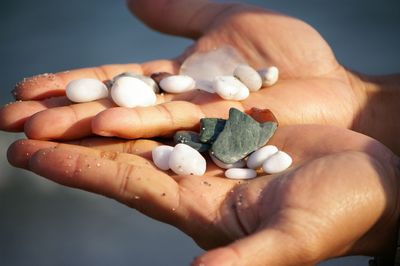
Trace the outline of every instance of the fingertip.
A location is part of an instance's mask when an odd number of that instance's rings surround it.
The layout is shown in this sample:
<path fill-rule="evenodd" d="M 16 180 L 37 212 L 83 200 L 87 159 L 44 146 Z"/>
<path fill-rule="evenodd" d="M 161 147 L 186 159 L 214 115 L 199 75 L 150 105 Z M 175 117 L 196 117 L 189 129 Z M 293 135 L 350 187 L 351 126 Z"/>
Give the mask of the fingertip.
<path fill-rule="evenodd" d="M 0 130 L 12 132 L 19 132 L 23 130 L 24 124 L 25 122 L 28 118 L 31 113 L 32 110 L 28 109 L 25 109 L 21 108 L 21 102 L 15 102 L 8 104 L 0 108 Z"/>
<path fill-rule="evenodd" d="M 7 150 L 7 159 L 10 164 L 15 167 L 22 168 L 26 168 L 23 166 L 26 166 L 29 159 L 30 158 L 27 158 L 29 155 L 24 158 L 22 157 L 21 156 L 21 152 L 20 147 L 24 144 L 26 140 L 22 139 L 16 141 L 9 146 Z"/>
<path fill-rule="evenodd" d="M 237 255 L 230 249 L 223 247 L 222 247 L 207 252 L 202 255 L 198 257 L 193 261 L 191 265 L 194 266 L 205 266 L 203 265 L 212 266 L 229 266 L 238 265 L 240 264 L 235 264 L 235 261 L 238 261 Z"/>
<path fill-rule="evenodd" d="M 65 95 L 64 83 L 62 78 L 62 74 L 45 73 L 42 74 L 26 78 L 16 84 L 12 92 L 13 95 L 16 100 L 37 100 L 46 98 L 51 97 Z"/>
<path fill-rule="evenodd" d="M 46 110 L 37 113 L 32 116 L 28 119 L 26 121 L 24 125 L 24 132 L 27 137 L 27 138 L 32 139 L 41 140 L 45 140 L 50 139 L 46 136 L 45 131 L 46 133 L 46 128 L 49 128 L 49 124 L 47 120 L 46 119 L 42 119 L 42 113 L 46 112 Z M 53 125 L 54 127 L 54 123 L 52 123 Z"/>
<path fill-rule="evenodd" d="M 4 106 L 5 107 L 0 108 L 0 130 L 8 131 L 13 132 L 18 132 L 23 131 L 24 127 L 24 123 L 34 114 L 41 111 L 45 110 L 48 106 L 59 105 L 63 105 L 65 101 L 58 99 L 54 98 L 47 101 L 38 102 L 40 101 L 21 101 L 13 102 Z"/>
<path fill-rule="evenodd" d="M 154 29 L 164 33 L 187 37 L 195 39 L 201 37 L 203 33 L 207 31 L 210 23 L 216 20 L 221 12 L 229 7 L 229 4 L 224 4 L 206 1 L 207 0 L 186 0 L 182 1 L 170 0 L 131 0 L 127 2 L 128 6 L 132 13 L 149 26 Z"/>
<path fill-rule="evenodd" d="M 10 145 L 7 151 L 7 158 L 9 163 L 14 166 L 19 168 L 28 169 L 29 167 L 29 161 L 31 158 L 38 150 L 43 148 L 54 147 L 55 145 L 54 143 L 48 142 L 39 141 L 33 140 L 21 139 L 16 141 Z"/>
<path fill-rule="evenodd" d="M 103 111 L 98 114 L 93 118 L 91 123 L 92 131 L 95 134 L 102 136 L 110 137 L 114 136 L 121 137 L 130 137 L 125 133 L 133 122 L 132 117 L 132 112 L 129 108 L 119 107 L 114 107 L 116 108 L 111 108 Z"/>
<path fill-rule="evenodd" d="M 15 112 L 13 104 L 12 103 L 0 108 L 0 130 L 13 132 L 17 132 L 22 130 L 24 121 L 17 121 L 14 119 L 12 119 L 13 113 Z"/>

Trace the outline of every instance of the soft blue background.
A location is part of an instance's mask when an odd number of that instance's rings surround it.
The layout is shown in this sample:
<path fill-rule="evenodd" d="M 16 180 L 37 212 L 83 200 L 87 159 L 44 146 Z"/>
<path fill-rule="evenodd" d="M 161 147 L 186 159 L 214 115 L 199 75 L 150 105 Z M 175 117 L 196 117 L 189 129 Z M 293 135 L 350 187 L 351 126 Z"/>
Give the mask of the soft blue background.
<path fill-rule="evenodd" d="M 0 265 L 152 265 L 156 266 L 187 265 L 195 255 L 202 252 L 191 239 L 170 226 L 156 222 L 112 200 L 99 196 L 59 186 L 27 172 L 9 167 L 5 157 L 7 145 L 23 135 L 0 132 Z M 59 0 L 1 0 L 0 5 L 0 60 L 1 64 L 0 81 L 0 105 L 11 101 L 10 91 L 15 83 L 24 77 L 45 72 L 54 72 L 69 69 L 111 63 L 141 62 L 152 59 L 175 56 L 192 42 L 188 40 L 162 35 L 149 30 L 130 15 L 123 1 L 91 0 L 82 1 L 76 0 L 63 1 Z M 359 71 L 378 74 L 400 71 L 400 2 L 396 0 L 377 1 L 345 0 L 330 1 L 316 0 L 272 0 L 268 1 L 242 1 L 274 9 L 301 18 L 316 27 L 332 46 L 340 62 Z M 366 258 L 356 257 L 343 260 L 327 262 L 322 265 L 367 265 Z"/>

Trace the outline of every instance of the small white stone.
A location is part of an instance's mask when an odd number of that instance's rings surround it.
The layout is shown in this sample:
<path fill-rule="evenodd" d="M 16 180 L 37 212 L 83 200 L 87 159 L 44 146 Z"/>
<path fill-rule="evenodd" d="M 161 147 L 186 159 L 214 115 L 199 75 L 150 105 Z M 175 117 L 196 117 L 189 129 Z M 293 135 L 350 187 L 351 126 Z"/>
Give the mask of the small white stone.
<path fill-rule="evenodd" d="M 131 108 L 139 106 L 142 107 L 155 105 L 157 99 L 155 94 L 153 90 L 146 83 L 141 80 L 137 78 L 125 76 L 117 79 L 113 84 L 111 90 L 111 96 L 113 100 L 118 106 Z"/>
<path fill-rule="evenodd" d="M 246 164 L 245 160 L 241 160 L 231 164 L 227 164 L 223 162 L 218 159 L 213 155 L 210 153 L 209 152 L 210 157 L 215 164 L 219 167 L 225 169 L 236 168 L 240 168 L 245 166 Z"/>
<path fill-rule="evenodd" d="M 262 166 L 265 173 L 269 174 L 273 174 L 281 172 L 289 168 L 292 163 L 292 158 L 286 153 L 282 151 L 279 151 L 274 154 L 265 160 L 265 161 Z"/>
<path fill-rule="evenodd" d="M 249 91 L 247 87 L 241 82 L 236 78 L 232 76 L 216 76 L 213 82 L 214 91 L 222 98 L 228 100 L 235 100 L 240 101 L 246 99 L 249 95 Z"/>
<path fill-rule="evenodd" d="M 273 66 L 267 68 L 259 70 L 258 72 L 260 75 L 262 79 L 262 85 L 266 87 L 269 87 L 273 85 L 278 81 L 279 77 L 279 70 L 277 67 Z"/>
<path fill-rule="evenodd" d="M 154 163 L 159 169 L 164 170 L 169 170 L 169 162 L 170 156 L 174 148 L 175 147 L 164 145 L 162 145 L 157 147 L 152 150 L 152 158 Z"/>
<path fill-rule="evenodd" d="M 141 80 L 151 87 L 155 93 L 159 93 L 160 89 L 155 81 L 151 78 L 141 74 L 130 72 L 124 72 L 118 75 L 113 78 L 113 82 L 122 77 L 132 77 L 137 78 Z"/>
<path fill-rule="evenodd" d="M 257 176 L 257 172 L 256 171 L 252 169 L 242 168 L 231 168 L 225 171 L 225 177 L 229 178 L 230 179 L 251 179 L 256 177 Z"/>
<path fill-rule="evenodd" d="M 66 86 L 66 94 L 67 98 L 73 102 L 77 102 L 78 103 L 94 101 L 100 99 L 108 97 L 108 90 L 105 84 L 100 81 L 96 79 L 86 78 L 81 79 L 73 80 Z"/>
<path fill-rule="evenodd" d="M 173 75 L 165 78 L 161 80 L 159 84 L 162 89 L 167 92 L 172 93 L 181 93 L 189 91 L 195 89 L 195 83 L 194 79 L 189 76 L 183 75 Z"/>
<path fill-rule="evenodd" d="M 262 80 L 260 74 L 254 69 L 248 65 L 244 64 L 239 64 L 235 69 L 233 73 L 234 76 L 238 79 L 251 91 L 257 91 L 261 88 L 262 84 Z"/>
<path fill-rule="evenodd" d="M 266 159 L 277 152 L 278 152 L 278 148 L 276 146 L 272 145 L 267 145 L 251 153 L 247 160 L 247 167 L 253 169 L 258 169 L 262 167 L 262 165 Z"/>
<path fill-rule="evenodd" d="M 206 161 L 204 157 L 196 150 L 189 146 L 181 143 L 176 145 L 171 153 L 169 161 L 169 166 L 172 171 L 179 175 L 204 175 L 206 168 Z"/>

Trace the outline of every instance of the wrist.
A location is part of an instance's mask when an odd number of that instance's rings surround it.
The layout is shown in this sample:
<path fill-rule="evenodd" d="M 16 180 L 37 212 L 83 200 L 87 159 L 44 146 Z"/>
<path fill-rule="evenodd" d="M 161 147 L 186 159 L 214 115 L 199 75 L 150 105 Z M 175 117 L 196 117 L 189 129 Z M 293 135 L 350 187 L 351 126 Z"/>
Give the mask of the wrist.
<path fill-rule="evenodd" d="M 384 144 L 397 154 L 400 154 L 400 140 L 399 136 L 400 132 L 399 113 L 400 115 L 400 74 L 396 74 L 381 76 L 371 76 L 349 71 L 348 72 L 349 80 L 358 101 L 358 109 L 355 114 L 352 129 L 358 132 L 363 133 L 376 139 Z"/>

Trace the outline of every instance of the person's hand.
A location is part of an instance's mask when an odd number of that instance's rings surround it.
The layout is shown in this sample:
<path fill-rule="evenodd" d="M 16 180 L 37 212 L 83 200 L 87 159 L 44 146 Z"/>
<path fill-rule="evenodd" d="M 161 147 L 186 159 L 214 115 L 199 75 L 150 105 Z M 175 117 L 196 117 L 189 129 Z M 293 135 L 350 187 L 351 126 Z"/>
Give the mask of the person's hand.
<path fill-rule="evenodd" d="M 245 111 L 253 107 L 271 109 L 282 125 L 305 123 L 327 124 L 350 128 L 354 127 L 360 114 L 364 94 L 355 83 L 355 76 L 338 64 L 330 48 L 317 31 L 305 23 L 289 16 L 242 4 L 219 4 L 196 0 L 172 1 L 128 1 L 129 8 L 140 18 L 155 29 L 166 33 L 184 36 L 195 39 L 195 43 L 181 56 L 175 60 L 163 60 L 141 64 L 119 65 L 111 65 L 54 74 L 42 75 L 27 79 L 17 85 L 14 92 L 17 99 L 22 100 L 3 108 L 0 112 L 0 128 L 9 131 L 21 131 L 25 125 L 25 131 L 28 137 L 36 139 L 77 139 L 94 133 L 105 136 L 115 136 L 127 138 L 138 138 L 165 135 L 180 129 L 192 129 L 196 127 L 201 117 L 226 117 L 231 106 Z M 72 104 L 64 97 L 66 84 L 72 80 L 85 77 L 107 80 L 124 71 L 132 71 L 149 75 L 154 72 L 163 71 L 177 73 L 181 62 L 192 53 L 211 49 L 224 45 L 229 45 L 237 49 L 247 60 L 249 64 L 256 68 L 273 65 L 280 69 L 281 78 L 275 86 L 251 94 L 249 98 L 242 102 L 226 101 L 215 95 L 203 92 L 159 96 L 158 106 L 143 108 L 116 108 L 108 99 L 82 104 Z"/>
<path fill-rule="evenodd" d="M 150 151 L 159 144 L 149 140 L 125 141 L 112 139 L 100 140 L 82 140 L 76 143 L 87 147 L 34 140 L 23 140 L 15 142 L 8 151 L 9 161 L 15 166 L 25 168 L 61 184 L 94 192 L 113 198 L 158 220 L 172 224 L 190 236 L 202 247 L 210 250 L 195 260 L 194 265 L 313 265 L 318 262 L 333 257 L 358 254 L 371 255 L 383 255 L 391 251 L 396 242 L 397 222 L 399 215 L 399 183 L 398 174 L 399 159 L 384 146 L 371 138 L 348 130 L 333 127 L 313 126 L 289 126 L 279 128 L 269 143 L 289 153 L 294 159 L 294 165 L 283 173 L 263 176 L 247 181 L 230 180 L 222 177 L 222 171 L 210 162 L 205 176 L 179 176 L 156 169 L 149 159 Z"/>

